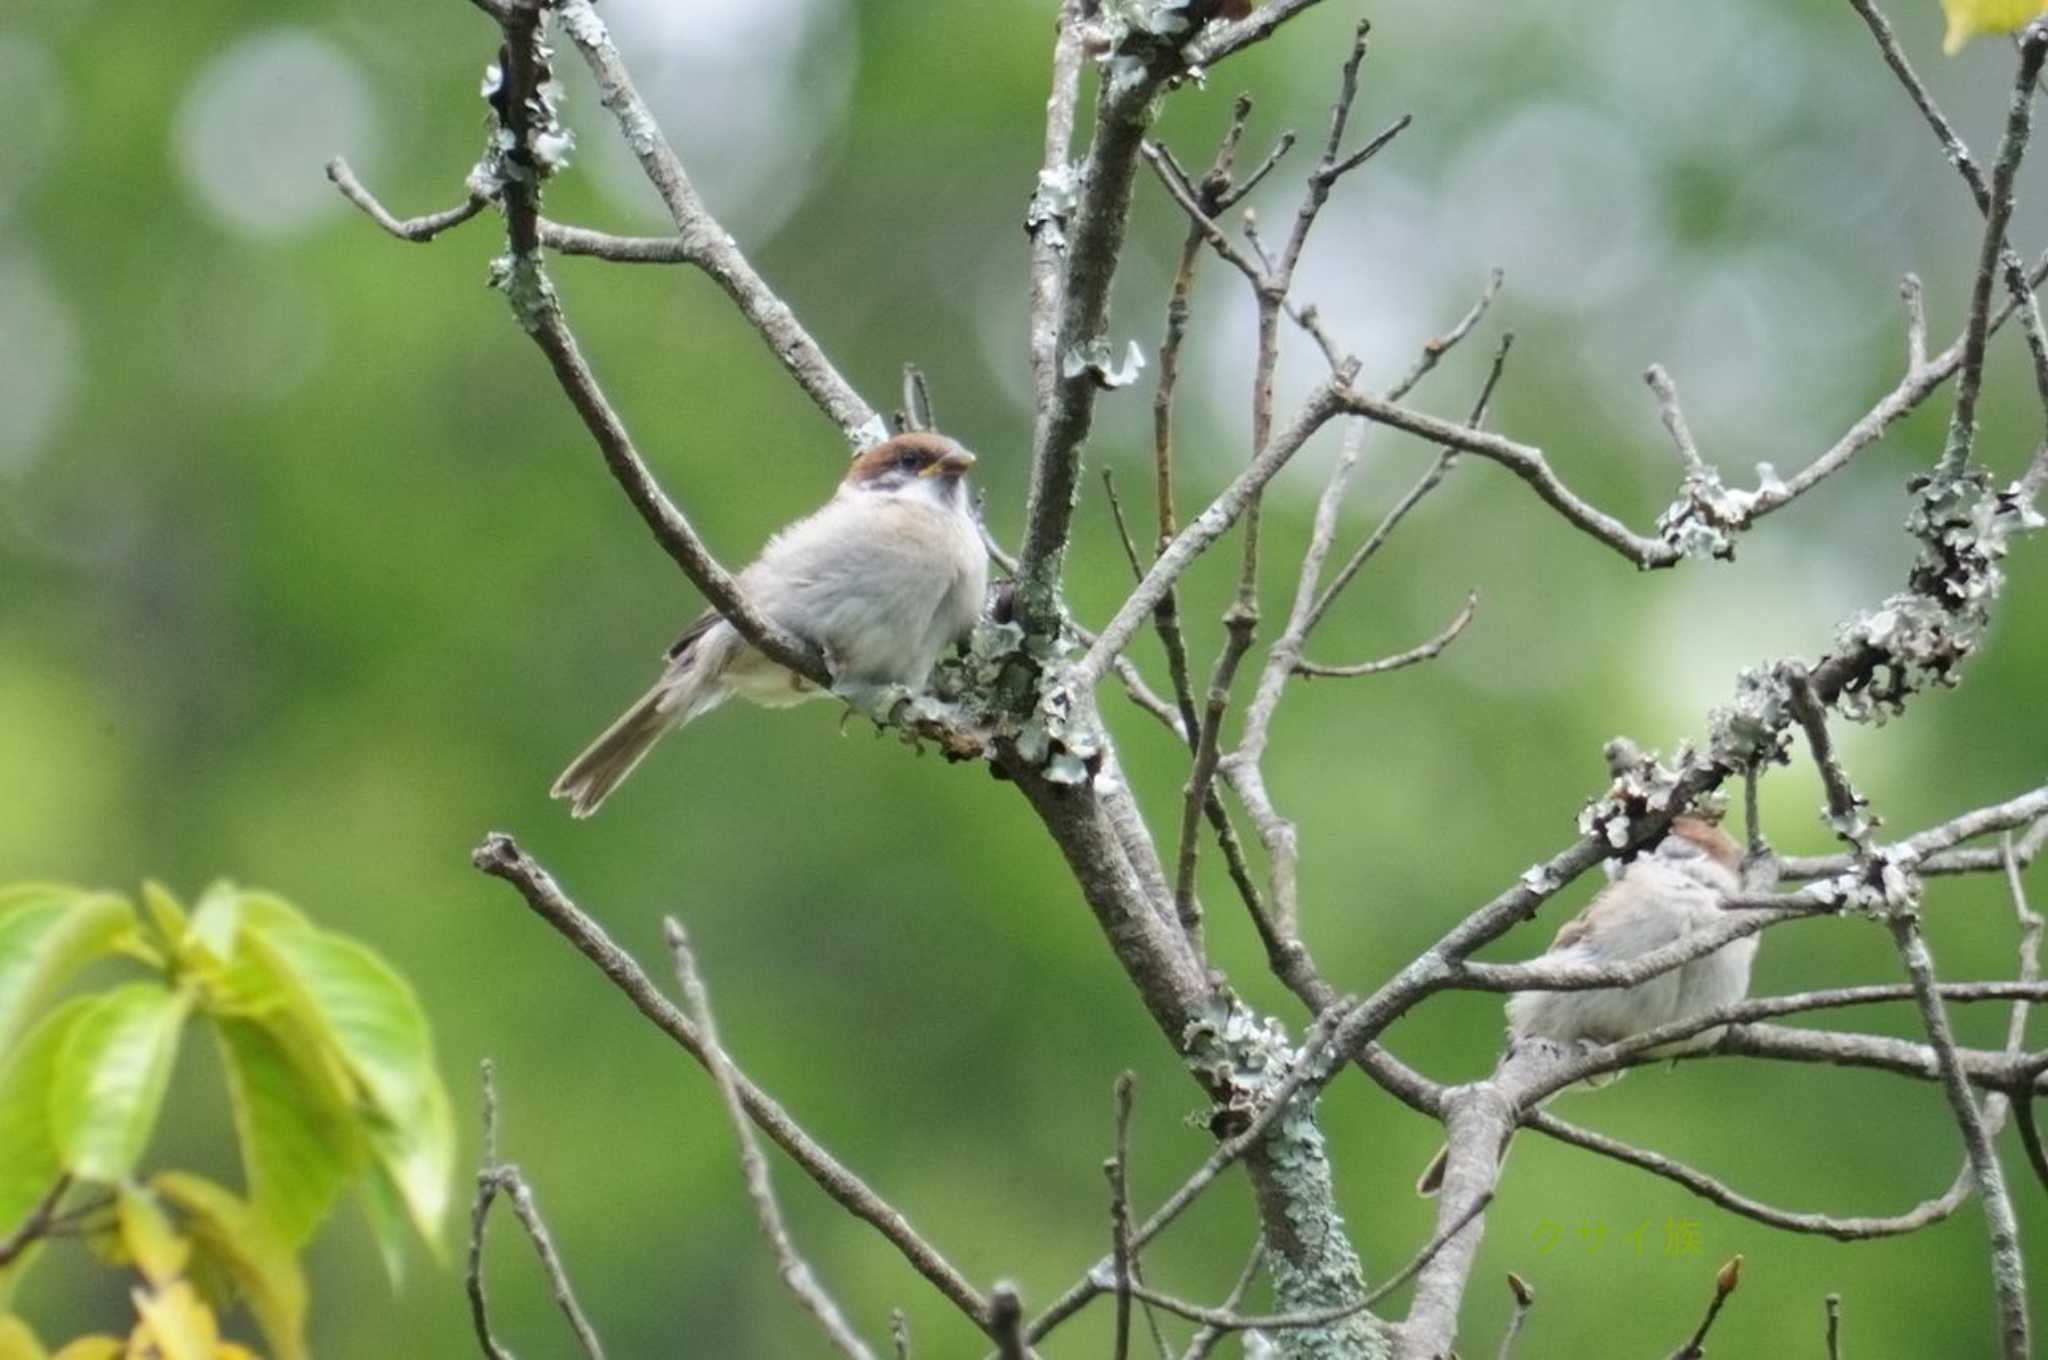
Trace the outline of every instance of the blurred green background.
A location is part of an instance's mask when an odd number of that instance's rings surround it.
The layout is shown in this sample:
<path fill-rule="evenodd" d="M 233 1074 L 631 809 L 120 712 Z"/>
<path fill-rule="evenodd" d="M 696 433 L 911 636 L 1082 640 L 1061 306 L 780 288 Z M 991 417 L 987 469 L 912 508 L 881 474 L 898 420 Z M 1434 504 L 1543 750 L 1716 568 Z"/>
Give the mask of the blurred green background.
<path fill-rule="evenodd" d="M 338 152 L 401 214 L 453 204 L 483 132 L 476 82 L 496 40 L 464 3 L 49 0 L 0 15 L 0 651 L 0 878 L 265 884 L 390 954 L 422 991 L 473 1150 L 477 1061 L 498 1060 L 505 1150 L 525 1166 L 614 1356 L 821 1355 L 755 1233 L 711 1083 L 466 856 L 487 829 L 512 830 L 653 967 L 665 911 L 691 927 L 730 1043 L 749 1071 L 983 1284 L 1006 1275 L 1043 1303 L 1107 1246 L 1103 1179 L 1114 1074 L 1137 1070 L 1136 1194 L 1154 1204 L 1205 1152 L 1190 1087 L 1123 981 L 1049 843 L 1011 790 L 841 722 L 833 708 L 721 712 L 662 749 L 598 820 L 575 825 L 544 794 L 558 768 L 651 678 L 661 646 L 700 605 L 618 496 L 542 363 L 483 280 L 502 239 L 488 217 L 423 248 L 392 241 L 341 203 L 320 170 Z M 1638 375 L 1666 362 L 1706 451 L 1738 482 L 1804 465 L 1896 380 L 1903 352 L 1897 278 L 1922 273 L 1938 346 L 1958 329 L 1977 240 L 1973 209 L 1845 4 L 1594 0 L 1513 7 L 1383 0 L 1356 135 L 1413 111 L 1416 125 L 1335 197 L 1312 244 L 1301 287 L 1383 384 L 1504 265 L 1508 285 L 1486 326 L 1415 399 L 1461 414 L 1502 326 L 1520 335 L 1493 423 L 1546 449 L 1573 485 L 1641 528 L 1668 499 L 1678 471 Z M 1904 479 L 1933 456 L 1947 408 L 1937 400 L 1831 485 L 1744 541 L 1740 560 L 1645 576 L 1565 526 L 1500 469 L 1467 462 L 1351 591 L 1311 651 L 1344 662 L 1412 646 L 1479 588 L 1478 622 L 1442 662 L 1380 679 L 1301 685 L 1281 713 L 1268 772 L 1303 842 L 1306 930 L 1334 982 L 1362 992 L 1573 832 L 1607 737 L 1695 737 L 1742 665 L 1825 649 L 1835 620 L 1902 582 Z M 992 525 L 1015 540 L 1026 478 L 1023 212 L 1038 157 L 1051 2 L 924 5 L 836 0 L 607 0 L 602 11 L 712 204 L 853 381 L 887 407 L 906 359 L 928 370 L 943 424 L 979 450 Z M 1995 1332 L 1977 1207 L 1913 1238 L 1848 1246 L 1772 1233 L 1607 1161 L 1526 1138 L 1487 1227 L 1463 1348 L 1491 1353 L 1516 1269 L 1540 1291 L 1523 1355 L 1664 1354 L 1688 1334 L 1721 1260 L 1740 1250 L 1750 1269 L 1714 1339 L 1725 1354 L 1819 1354 L 1824 1292 L 1841 1291 L 1856 1355 L 1986 1354 Z M 556 279 L 596 368 L 671 490 L 729 563 L 829 492 L 842 445 L 704 278 L 565 260 Z M 1962 1154 L 1936 1089 L 1861 1074 L 1724 1061 L 1646 1072 L 1562 1110 L 1796 1208 L 1890 1214 L 1947 1187 Z M 2048 764 L 2048 557 L 2036 541 L 2015 553 L 2010 600 L 1963 686 L 1844 744 L 1852 772 L 1900 832 L 2039 783 Z M 315 1348 L 337 1359 L 469 1352 L 458 1268 L 425 1264 L 394 1299 L 360 1221 L 346 1210 L 313 1247 Z M 1258 94 L 1252 155 L 1286 126 L 1317 133 L 1358 6 L 1333 2 L 1168 104 L 1159 132 L 1202 161 L 1239 88 Z M 1372 1273 L 1391 1271 L 1429 1234 L 1430 1208 L 1407 1193 L 1435 1129 L 1357 1079 L 1324 1107 L 1347 1213 Z M 794 1234 L 864 1334 L 903 1305 L 923 1356 L 978 1354 L 972 1335 L 890 1251 L 778 1163 Z M 1211 262 L 1198 293 L 1182 427 L 1191 507 L 1245 458 L 1252 311 L 1239 281 Z M 1150 378 L 1102 401 L 1068 593 L 1083 621 L 1104 619 L 1129 582 L 1092 469 L 1113 467 L 1145 515 Z M 657 232 L 663 219 L 569 59 L 579 159 L 549 196 L 556 217 Z M 1772 934 L 1758 964 L 1760 993 L 1899 977 L 1880 929 L 1825 922 Z M 2013 63 L 1998 40 L 1940 60 L 1934 0 L 1893 15 L 1964 134 L 1989 152 Z M 1247 1197 L 1225 1185 L 1147 1260 L 1155 1283 L 1217 1298 L 1251 1242 Z M 1999 886 L 1941 881 L 1928 924 L 1945 977 L 2010 975 L 2015 932 Z M 1389 1036 L 1400 1054 L 1446 1080 L 1481 1074 L 1499 1041 L 1497 1000 L 1433 1000 Z M 1181 222 L 1151 182 L 1142 183 L 1113 331 L 1153 347 Z M 492 1280 L 504 1336 L 527 1358 L 572 1353 L 524 1248 L 501 1223 Z M 76 1259 L 35 1275 L 23 1308 L 52 1337 L 128 1316 L 122 1294 Z M 1984 452 L 2009 474 L 2032 448 L 2040 421 L 2010 333 L 1997 341 Z M 1172 825 L 1185 759 L 1163 732 L 1111 693 L 1104 703 L 1158 826 Z M 1276 484 L 1267 615 L 1280 611 L 1334 429 Z M 225 1121 L 203 1056 L 182 1073 L 161 1156 L 224 1163 Z M 1247 994 L 1298 1024 L 1219 877 L 1204 877 L 1215 952 Z M 1345 522 L 1355 543 L 1431 452 L 1376 433 Z M 1817 783 L 1801 768 L 1767 782 L 1767 826 L 1783 848 L 1824 850 Z M 1186 603 L 1204 670 L 1227 589 L 1227 552 L 1193 573 Z M 1252 200 L 1274 226 L 1292 217 L 1304 153 Z M 2014 1175 L 2037 1279 L 2048 1245 L 2041 1188 Z M 2048 231 L 2038 156 L 2023 177 L 2022 251 Z M 1289 335 L 1281 407 L 1318 375 L 1313 349 Z M 1052 1354 L 1104 1354 L 1102 1308 L 1062 1334 Z M 1587 884 L 1494 954 L 1537 953 Z M 1827 1022 L 1912 1032 L 1903 1007 Z M 1991 1043 L 2003 1013 L 1961 1013 L 1965 1038 Z"/>

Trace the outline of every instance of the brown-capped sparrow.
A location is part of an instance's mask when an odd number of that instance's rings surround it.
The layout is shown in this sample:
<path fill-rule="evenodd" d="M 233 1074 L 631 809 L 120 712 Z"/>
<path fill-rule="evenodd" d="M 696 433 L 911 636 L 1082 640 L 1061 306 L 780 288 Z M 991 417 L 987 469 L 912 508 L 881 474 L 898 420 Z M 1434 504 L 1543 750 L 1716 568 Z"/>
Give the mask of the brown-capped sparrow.
<path fill-rule="evenodd" d="M 896 686 L 921 689 L 943 648 L 963 636 L 979 617 L 986 588 L 987 556 L 963 479 L 976 458 L 952 439 L 930 433 L 904 433 L 856 455 L 836 492 L 821 509 L 779 531 L 736 579 L 743 594 L 763 616 L 821 649 L 837 689 L 877 692 Z M 736 695 L 766 706 L 784 706 L 821 696 L 823 690 L 759 654 L 719 613 L 707 611 L 668 649 L 666 666 L 654 686 L 571 763 L 550 790 L 579 818 L 590 816 L 663 735 Z"/>
<path fill-rule="evenodd" d="M 1741 846 L 1716 824 L 1695 815 L 1675 817 L 1668 834 L 1651 852 L 1634 860 L 1563 927 L 1537 963 L 1603 965 L 1627 962 L 1725 920 L 1723 902 L 1742 888 Z M 1506 1004 L 1510 1048 L 1540 1039 L 1562 1046 L 1605 1044 L 1701 1015 L 1745 998 L 1759 938 L 1752 934 L 1633 987 L 1512 993 Z M 1719 1042 L 1726 1027 L 1717 1027 L 1652 1051 L 1665 1055 L 1703 1050 Z M 1416 1186 L 1427 1196 L 1439 1190 L 1446 1156 L 1440 1151 Z"/>

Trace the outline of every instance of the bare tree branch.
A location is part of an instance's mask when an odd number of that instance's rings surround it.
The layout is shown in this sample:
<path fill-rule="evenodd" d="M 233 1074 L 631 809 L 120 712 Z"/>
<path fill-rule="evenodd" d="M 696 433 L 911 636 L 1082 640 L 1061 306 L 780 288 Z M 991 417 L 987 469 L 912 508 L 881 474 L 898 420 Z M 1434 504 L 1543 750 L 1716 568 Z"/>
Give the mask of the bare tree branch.
<path fill-rule="evenodd" d="M 856 451 L 888 437 L 883 420 L 843 378 L 811 336 L 753 268 L 726 229 L 706 207 L 663 132 L 638 93 L 606 29 L 589 0 L 558 0 L 555 9 L 560 25 L 578 49 L 596 81 L 601 102 L 613 114 L 626 141 L 664 203 L 691 262 L 724 290 L 804 392 L 840 429 L 851 449 Z"/>
<path fill-rule="evenodd" d="M 487 1360 L 511 1360 L 511 1356 L 496 1341 L 489 1326 L 483 1271 L 485 1233 L 491 1208 L 500 1193 L 507 1198 L 533 1246 L 554 1297 L 587 1360 L 603 1360 L 602 1344 L 576 1299 L 570 1279 L 528 1185 L 517 1167 L 497 1160 L 497 1109 L 491 1061 L 482 1063 L 482 1164 L 478 1170 L 468 1249 L 466 1283 L 476 1337 Z"/>
<path fill-rule="evenodd" d="M 1459 637 L 1475 617 L 1479 594 L 1475 589 L 1469 592 L 1463 604 L 1445 629 L 1418 646 L 1377 660 L 1350 665 L 1328 666 L 1304 659 L 1295 660 L 1292 668 L 1293 674 L 1307 678 L 1353 678 L 1389 672 L 1434 659 Z"/>
<path fill-rule="evenodd" d="M 1076 691 L 1090 688 L 1129 642 L 1168 588 L 1218 538 L 1230 528 L 1254 496 L 1337 410 L 1339 394 L 1327 385 L 1312 395 L 1290 425 L 1275 436 L 1252 461 L 1159 555 L 1143 580 L 1102 630 L 1097 640 L 1068 673 L 1068 682 Z"/>
<path fill-rule="evenodd" d="M 1132 1230 L 1128 1186 L 1129 1127 L 1135 1078 L 1126 1070 L 1117 1080 L 1115 1090 L 1116 1101 L 1114 1155 L 1105 1167 L 1111 1187 L 1112 1253 L 1116 1300 L 1114 1360 L 1127 1360 L 1129 1350 L 1130 1306 L 1133 1284 Z"/>
<path fill-rule="evenodd" d="M 327 163 L 326 174 L 345 198 L 372 219 L 378 226 L 399 239 L 416 243 L 429 242 L 441 233 L 474 218 L 487 204 L 487 198 L 473 194 L 456 207 L 401 220 L 388 211 L 359 181 L 343 158 L 335 157 Z"/>
<path fill-rule="evenodd" d="M 1513 1351 L 1536 1297 L 1534 1290 L 1515 1273 L 1509 1272 L 1506 1277 L 1515 1306 L 1504 1332 L 1496 1360 L 1512 1360 Z"/>
<path fill-rule="evenodd" d="M 1263 1242 L 1255 1242 L 1245 1264 L 1220 1306 L 1226 1312 L 1235 1312 L 1257 1275 L 1264 1258 Z M 1204 1360 L 1230 1332 L 1225 1328 L 1205 1324 L 1192 1338 L 1180 1360 Z"/>
<path fill-rule="evenodd" d="M 1975 809 L 1885 847 L 1887 858 L 1913 862 L 1921 874 L 2003 870 L 2004 853 L 1996 848 L 1979 852 L 1951 851 L 1953 847 L 1978 837 L 2031 825 L 2030 831 L 2015 848 L 2015 856 L 2022 868 L 2028 866 L 2048 839 L 2048 783 L 2003 802 Z M 1856 863 L 1852 854 L 1778 858 L 1782 881 L 1801 881 L 1832 877 L 1850 871 Z"/>
<path fill-rule="evenodd" d="M 783 1108 L 740 1073 L 734 1073 L 735 1087 L 749 1118 L 811 1177 L 834 1201 L 881 1234 L 923 1276 L 979 1328 L 988 1330 L 989 1305 L 962 1274 L 912 1228 L 906 1216 L 879 1196 L 796 1123 Z M 709 1070 L 708 1048 L 697 1025 L 662 995 L 632 958 L 617 947 L 603 929 L 564 894 L 550 874 L 506 835 L 493 832 L 471 856 L 482 872 L 511 884 L 537 915 L 595 965 L 647 1019 Z"/>
<path fill-rule="evenodd" d="M 741 1098 L 735 1071 L 718 1038 L 708 996 L 681 925 L 671 916 L 664 919 L 664 931 L 680 987 L 696 1025 L 706 1063 L 729 1114 L 738 1143 L 742 1171 L 762 1231 L 776 1257 L 781 1278 L 838 1352 L 855 1360 L 871 1360 L 871 1351 L 849 1328 L 839 1310 L 793 1246 L 774 1196 L 770 1175 Z"/>
<path fill-rule="evenodd" d="M 1687 1343 L 1673 1353 L 1671 1360 L 1703 1360 L 1705 1353 L 1703 1342 L 1726 1300 L 1738 1287 L 1744 1258 L 1739 1253 L 1722 1266 L 1716 1276 L 1715 1291 L 1710 1300 L 1702 1320 Z"/>

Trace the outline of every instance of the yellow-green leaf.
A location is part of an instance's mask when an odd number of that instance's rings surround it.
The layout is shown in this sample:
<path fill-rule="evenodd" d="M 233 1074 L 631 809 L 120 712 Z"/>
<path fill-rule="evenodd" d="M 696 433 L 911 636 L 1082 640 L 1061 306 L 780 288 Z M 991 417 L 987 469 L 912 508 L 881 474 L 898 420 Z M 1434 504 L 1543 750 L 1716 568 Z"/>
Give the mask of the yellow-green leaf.
<path fill-rule="evenodd" d="M 95 1335 L 80 1338 L 69 1343 L 52 1356 L 50 1360 L 122 1360 L 126 1347 L 124 1340 L 110 1336 Z"/>
<path fill-rule="evenodd" d="M 249 1195 L 254 1207 L 289 1244 L 303 1244 L 363 1158 L 363 1139 L 341 1090 L 302 1034 L 293 1033 L 297 1020 L 285 1013 L 269 1023 L 219 1016 L 215 1021 Z"/>
<path fill-rule="evenodd" d="M 19 1222 L 50 1188 L 62 1169 L 49 1123 L 50 1091 L 58 1054 L 72 1024 L 97 999 L 87 996 L 72 998 L 44 1016 L 0 1062 L 0 1223 L 10 1226 Z"/>
<path fill-rule="evenodd" d="M 215 1360 L 219 1325 L 211 1312 L 187 1283 L 180 1281 L 153 1292 L 140 1289 L 133 1291 L 135 1305 L 142 1321 L 131 1341 L 131 1352 L 139 1356 L 145 1354 L 145 1344 L 153 1343 L 160 1360 Z"/>
<path fill-rule="evenodd" d="M 246 890 L 236 893 L 237 907 L 241 928 L 247 932 L 297 931 L 312 929 L 311 920 L 303 912 L 277 895 L 259 890 Z"/>
<path fill-rule="evenodd" d="M 146 880 L 142 886 L 142 900 L 149 917 L 156 927 L 169 951 L 175 954 L 181 949 L 188 932 L 188 921 L 184 909 L 169 890 L 155 880 Z"/>
<path fill-rule="evenodd" d="M 81 966 L 110 951 L 122 931 L 134 923 L 133 910 L 124 899 L 111 894 L 48 891 L 16 901 L 0 918 L 0 1052 L 8 1047 L 36 1008 Z"/>
<path fill-rule="evenodd" d="M 11 1314 L 0 1314 L 0 1360 L 45 1360 L 46 1353 L 31 1328 L 20 1318 Z"/>
<path fill-rule="evenodd" d="M 218 880 L 207 887 L 198 900 L 191 917 L 190 929 L 193 940 L 217 961 L 226 962 L 232 958 L 242 916 L 242 895 L 230 881 Z"/>
<path fill-rule="evenodd" d="M 5 916 L 16 908 L 31 902 L 49 899 L 71 899 L 85 895 L 84 890 L 72 885 L 49 882 L 24 882 L 0 886 L 0 916 Z"/>
<path fill-rule="evenodd" d="M 1941 0 L 1948 21 L 1943 47 L 1944 54 L 1952 56 L 1973 37 L 1983 34 L 2016 32 L 2048 9 L 2048 0 Z"/>
<path fill-rule="evenodd" d="M 191 999 L 189 993 L 146 982 L 126 983 L 96 998 L 72 1024 L 59 1051 L 50 1089 L 50 1129 L 63 1167 L 83 1180 L 119 1182 L 134 1170 L 154 1129 Z"/>
<path fill-rule="evenodd" d="M 393 1289 L 403 1284 L 412 1229 L 404 1200 L 382 1162 L 371 1160 L 356 1184 L 357 1196 L 380 1252 Z M 428 1238 L 429 1245 L 438 1249 L 438 1238 Z"/>
<path fill-rule="evenodd" d="M 389 1170 L 420 1233 L 432 1241 L 448 1203 L 454 1159 L 454 1127 L 449 1102 L 435 1067 L 427 1021 L 410 986 L 373 951 L 346 937 L 318 931 L 271 930 L 244 936 L 252 957 L 269 971 L 288 1006 L 314 1038 L 331 1049 L 367 1094 L 371 1108 L 363 1119 L 372 1151 Z"/>
<path fill-rule="evenodd" d="M 187 1214 L 186 1227 L 199 1253 L 231 1280 L 263 1332 L 274 1360 L 308 1360 L 303 1333 L 307 1298 L 306 1282 L 296 1255 L 258 1214 L 232 1193 L 213 1182 L 185 1173 L 165 1172 L 152 1179 L 152 1188 Z"/>
<path fill-rule="evenodd" d="M 191 1244 L 177 1232 L 162 1208 L 145 1188 L 125 1183 L 118 1189 L 116 1205 L 117 1227 L 128 1256 L 151 1285 L 162 1288 L 181 1276 L 190 1255 Z"/>
<path fill-rule="evenodd" d="M 456 1136 L 452 1107 L 444 1087 L 436 1080 L 410 1116 L 370 1126 L 368 1141 L 375 1159 L 386 1172 L 420 1235 L 436 1259 L 443 1257 L 438 1225 L 448 1205 Z"/>

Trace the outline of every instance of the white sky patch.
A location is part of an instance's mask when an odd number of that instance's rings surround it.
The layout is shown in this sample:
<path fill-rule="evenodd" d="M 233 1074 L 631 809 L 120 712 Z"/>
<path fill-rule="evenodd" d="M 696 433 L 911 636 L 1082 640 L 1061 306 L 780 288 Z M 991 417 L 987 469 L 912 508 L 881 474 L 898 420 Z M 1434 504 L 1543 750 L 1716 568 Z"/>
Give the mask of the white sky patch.
<path fill-rule="evenodd" d="M 33 463 L 45 449 L 71 406 L 79 370 L 78 339 L 72 313 L 43 266 L 29 253 L 0 245 L 0 474 L 18 473 Z"/>
<path fill-rule="evenodd" d="M 858 60 L 857 36 L 847 0 L 607 0 L 600 13 L 631 65 L 636 84 L 711 210 L 736 235 L 750 244 L 771 233 L 800 203 L 819 177 L 820 156 L 844 124 Z M 631 151 L 612 128 L 593 124 L 594 92 L 580 62 L 560 63 L 575 92 L 570 114 L 599 183 L 619 203 L 661 220 L 661 207 Z"/>
<path fill-rule="evenodd" d="M 358 167 L 375 166 L 378 119 L 371 85 L 355 60 L 327 40 L 301 29 L 278 27 L 241 38 L 196 74 L 177 114 L 173 131 L 174 149 L 188 189 L 208 214 L 244 235 L 265 238 L 291 233 L 345 206 L 323 175 L 326 160 L 344 151 Z"/>

